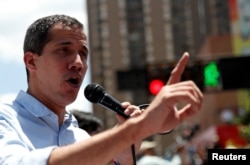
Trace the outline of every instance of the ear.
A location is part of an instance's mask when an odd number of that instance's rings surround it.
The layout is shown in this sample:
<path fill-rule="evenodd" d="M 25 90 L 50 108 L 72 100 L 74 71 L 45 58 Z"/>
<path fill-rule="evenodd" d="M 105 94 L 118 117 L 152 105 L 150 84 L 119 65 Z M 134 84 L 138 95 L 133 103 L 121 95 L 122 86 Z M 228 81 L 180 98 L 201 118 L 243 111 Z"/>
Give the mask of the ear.
<path fill-rule="evenodd" d="M 24 58 L 23 58 L 25 65 L 28 70 L 35 70 L 36 68 L 36 64 L 35 63 L 37 56 L 35 53 L 30 52 L 26 52 L 24 55 Z"/>

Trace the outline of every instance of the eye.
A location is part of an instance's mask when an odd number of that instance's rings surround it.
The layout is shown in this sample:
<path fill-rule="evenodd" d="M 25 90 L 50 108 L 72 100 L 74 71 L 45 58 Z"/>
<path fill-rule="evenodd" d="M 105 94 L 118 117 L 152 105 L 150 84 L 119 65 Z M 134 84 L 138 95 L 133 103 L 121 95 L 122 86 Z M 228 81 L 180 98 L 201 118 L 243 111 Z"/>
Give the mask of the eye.
<path fill-rule="evenodd" d="M 61 55 L 67 54 L 69 50 L 67 47 L 61 47 L 57 49 L 56 52 Z"/>
<path fill-rule="evenodd" d="M 85 57 L 87 57 L 87 54 L 85 52 L 81 51 L 79 52 L 80 56 Z"/>
<path fill-rule="evenodd" d="M 60 50 L 63 52 L 68 52 L 69 48 L 68 50 L 68 47 L 62 47 Z"/>
<path fill-rule="evenodd" d="M 78 52 L 81 57 L 84 57 L 84 59 L 87 59 L 88 53 L 88 48 L 84 45 L 80 47 L 82 48 L 79 49 L 79 52 Z"/>
<path fill-rule="evenodd" d="M 59 48 L 58 48 L 56 52 L 58 55 L 58 56 L 63 57 L 67 57 L 74 53 L 74 51 L 71 47 L 67 46 L 63 46 Z"/>
<path fill-rule="evenodd" d="M 87 59 L 88 54 L 87 53 L 86 51 L 80 51 L 78 52 L 82 59 Z"/>

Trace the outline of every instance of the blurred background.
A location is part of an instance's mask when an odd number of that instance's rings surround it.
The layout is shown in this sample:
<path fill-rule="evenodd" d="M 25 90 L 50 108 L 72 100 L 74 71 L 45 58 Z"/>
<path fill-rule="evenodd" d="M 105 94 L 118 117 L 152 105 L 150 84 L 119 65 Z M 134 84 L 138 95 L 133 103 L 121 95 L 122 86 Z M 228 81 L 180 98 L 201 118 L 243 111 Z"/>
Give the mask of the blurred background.
<path fill-rule="evenodd" d="M 39 17 L 36 12 L 51 9 L 50 13 L 58 12 L 68 14 L 76 17 L 85 24 L 88 34 L 90 54 L 90 71 L 83 85 L 93 82 L 102 85 L 109 94 L 120 101 L 128 101 L 136 105 L 150 103 L 161 87 L 167 80 L 175 64 L 184 52 L 189 52 L 191 57 L 189 64 L 183 75 L 182 80 L 193 80 L 204 93 L 204 102 L 201 112 L 186 121 L 179 127 L 168 135 L 154 135 L 146 140 L 157 141 L 156 154 L 170 160 L 176 152 L 184 148 L 185 155 L 191 155 L 187 159 L 188 164 L 204 164 L 205 160 L 206 148 L 247 148 L 250 140 L 250 130 L 249 126 L 250 112 L 250 78 L 248 74 L 250 67 L 250 12 L 250 0 L 138 0 L 68 0 L 58 1 L 47 1 L 46 7 L 39 6 L 28 15 L 18 19 L 22 22 L 28 21 L 24 29 L 33 21 L 33 16 Z M 1 76 L 0 83 L 1 94 L 12 92 L 16 84 L 22 84 L 21 88 L 25 88 L 26 76 L 19 73 L 24 71 L 23 65 L 10 73 L 6 72 L 17 66 L 15 62 L 5 61 L 0 71 Z M 12 18 L 17 12 L 12 10 L 12 13 L 0 13 L 1 17 L 7 22 L 0 20 L 2 29 L 0 33 L 0 39 L 1 47 L 8 47 L 9 51 L 0 51 L 1 62 L 12 54 L 12 50 L 16 49 L 12 42 L 7 42 L 9 36 L 4 37 L 8 31 L 12 33 L 19 31 L 19 25 L 14 24 L 18 21 Z M 91 105 L 80 96 L 76 99 L 82 104 L 72 107 L 80 110 L 89 112 L 101 119 L 103 129 L 113 127 L 116 122 L 113 111 L 109 111 L 98 105 Z M 16 0 L 19 4 L 16 9 L 27 8 L 35 8 L 31 5 L 19 6 L 23 3 Z M 13 59 L 22 57 L 22 49 L 13 55 Z M 8 83 L 12 83 L 10 90 L 6 91 Z M 1 5 L 10 1 L 0 0 Z M 18 47 L 22 46 L 22 40 L 17 43 Z M 15 3 L 11 3 L 10 10 Z M 197 157 L 196 161 L 190 157 Z M 75 12 L 70 14 L 67 10 Z M 24 36 L 23 30 L 20 37 Z M 61 7 L 57 12 L 57 6 Z"/>

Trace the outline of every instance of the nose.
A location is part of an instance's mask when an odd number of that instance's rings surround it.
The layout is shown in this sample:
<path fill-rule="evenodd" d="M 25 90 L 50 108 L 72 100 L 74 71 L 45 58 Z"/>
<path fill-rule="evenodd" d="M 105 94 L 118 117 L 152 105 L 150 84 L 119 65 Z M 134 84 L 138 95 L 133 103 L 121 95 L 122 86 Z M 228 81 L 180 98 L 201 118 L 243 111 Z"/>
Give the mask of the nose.
<path fill-rule="evenodd" d="M 82 61 L 81 56 L 77 53 L 74 57 L 74 59 L 73 57 L 71 63 L 70 61 L 69 69 L 78 70 L 78 71 L 82 70 L 83 66 L 83 63 L 85 62 Z"/>

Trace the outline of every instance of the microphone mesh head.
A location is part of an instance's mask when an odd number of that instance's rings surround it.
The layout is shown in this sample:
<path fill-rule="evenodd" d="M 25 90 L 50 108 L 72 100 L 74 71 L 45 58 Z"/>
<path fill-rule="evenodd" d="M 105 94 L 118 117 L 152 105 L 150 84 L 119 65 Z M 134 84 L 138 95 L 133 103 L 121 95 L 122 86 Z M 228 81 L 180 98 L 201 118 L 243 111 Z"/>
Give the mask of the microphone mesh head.
<path fill-rule="evenodd" d="M 105 93 L 104 88 L 98 84 L 93 83 L 88 85 L 87 85 L 84 91 L 84 94 L 87 99 L 91 102 L 94 103 L 98 103 L 103 97 Z"/>

